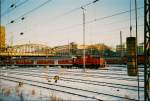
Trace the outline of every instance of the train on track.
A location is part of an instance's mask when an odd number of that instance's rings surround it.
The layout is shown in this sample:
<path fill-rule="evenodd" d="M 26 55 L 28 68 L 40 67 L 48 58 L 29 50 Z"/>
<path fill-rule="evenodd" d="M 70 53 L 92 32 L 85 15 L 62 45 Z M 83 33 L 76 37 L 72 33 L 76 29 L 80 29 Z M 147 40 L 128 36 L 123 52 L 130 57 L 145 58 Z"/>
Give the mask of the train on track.
<path fill-rule="evenodd" d="M 105 58 L 105 59 L 108 65 L 109 64 L 127 64 L 128 58 L 127 56 L 122 56 L 124 57 L 109 57 Z M 138 55 L 138 60 L 137 60 L 139 65 L 142 64 L 146 63 L 145 62 L 144 57 L 144 55 Z"/>
<path fill-rule="evenodd" d="M 84 61 L 83 56 L 69 57 L 71 56 L 56 56 L 58 57 L 54 56 L 56 57 L 17 57 L 13 58 L 5 59 L 5 61 L 3 61 L 3 64 L 12 65 L 12 64 L 18 66 L 41 66 L 45 65 L 52 66 L 70 67 L 77 67 L 82 68 L 84 63 Z M 85 58 L 85 64 L 86 68 L 96 68 L 94 69 L 101 67 L 105 67 L 106 63 L 105 59 L 104 58 L 96 57 L 88 55 L 86 55 Z"/>
<path fill-rule="evenodd" d="M 52 66 L 71 67 L 78 67 L 82 68 L 83 66 L 83 57 L 81 56 L 77 56 L 73 57 L 69 56 L 57 56 L 45 57 L 39 56 L 35 57 L 37 56 L 28 57 L 24 56 L 25 57 L 17 57 L 13 58 L 11 57 L 7 57 L 2 60 L 1 59 L 2 63 L 0 63 L 0 65 L 8 65 L 25 66 L 41 66 L 45 65 Z M 120 57 L 104 57 L 106 58 L 99 57 L 88 55 L 86 55 L 85 58 L 85 64 L 86 68 L 94 68 L 105 67 L 107 62 L 108 66 L 110 64 L 127 64 L 128 59 L 127 56 L 123 56 L 122 58 Z M 144 64 L 144 56 L 142 55 L 138 55 L 138 64 Z"/>

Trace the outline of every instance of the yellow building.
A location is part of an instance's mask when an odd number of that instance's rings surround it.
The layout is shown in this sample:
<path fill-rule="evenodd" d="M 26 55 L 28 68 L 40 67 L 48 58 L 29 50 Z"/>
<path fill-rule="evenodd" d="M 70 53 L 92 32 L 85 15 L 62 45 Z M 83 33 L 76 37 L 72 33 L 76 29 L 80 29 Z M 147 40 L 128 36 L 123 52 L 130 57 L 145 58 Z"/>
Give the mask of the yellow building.
<path fill-rule="evenodd" d="M 0 49 L 4 49 L 6 45 L 5 44 L 5 27 L 4 26 L 0 26 Z"/>

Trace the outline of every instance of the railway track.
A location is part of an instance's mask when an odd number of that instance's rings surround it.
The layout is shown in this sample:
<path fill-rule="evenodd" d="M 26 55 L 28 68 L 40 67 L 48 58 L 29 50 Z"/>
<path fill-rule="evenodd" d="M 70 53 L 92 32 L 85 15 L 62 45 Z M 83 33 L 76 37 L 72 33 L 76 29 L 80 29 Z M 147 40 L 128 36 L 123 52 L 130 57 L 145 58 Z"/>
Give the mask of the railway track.
<path fill-rule="evenodd" d="M 73 93 L 69 91 L 67 91 L 55 89 L 51 87 L 43 86 L 36 84 L 29 83 L 27 82 L 22 82 L 25 84 L 30 85 L 36 87 L 38 87 L 51 90 L 65 93 L 73 95 L 76 95 L 82 97 L 89 98 L 95 100 L 102 101 L 104 101 L 93 97 L 88 96 L 76 93 Z M 1 77 L 0 78 L 1 79 L 9 81 L 18 83 L 18 80 L 22 80 L 24 79 L 19 79 L 17 78 L 16 80 L 12 79 L 8 78 L 10 79 Z M 33 82 L 33 80 L 23 80 L 25 81 L 29 81 Z M 49 84 L 47 85 L 51 85 L 53 84 Z"/>
<path fill-rule="evenodd" d="M 60 80 L 64 81 L 75 82 L 81 83 L 94 85 L 101 86 L 114 87 L 112 88 L 125 89 L 135 91 L 137 91 L 137 86 L 129 85 L 122 84 L 112 83 L 104 82 L 103 80 L 103 82 L 91 80 L 87 80 L 74 78 L 70 78 L 66 77 L 68 78 L 64 77 L 60 77 Z M 29 76 L 36 77 L 45 78 L 45 76 L 39 74 L 31 73 L 27 73 L 13 72 L 9 72 L 9 73 L 17 75 Z M 139 90 L 142 91 L 143 91 L 144 88 L 142 87 L 139 88 L 143 90 Z M 52 78 L 54 76 L 49 76 L 49 78 Z"/>
<path fill-rule="evenodd" d="M 100 70 L 99 68 L 97 71 L 97 69 L 94 71 L 89 71 L 91 70 L 95 70 L 93 69 L 87 69 L 86 73 L 95 74 L 102 74 L 107 75 L 105 74 L 112 75 L 123 76 L 127 76 L 127 72 L 126 68 L 125 70 L 120 69 L 118 70 L 119 69 L 115 69 L 111 68 L 111 70 L 109 67 L 108 69 L 104 69 Z M 59 69 L 55 68 L 57 69 L 54 69 L 50 67 L 49 70 L 50 71 L 59 71 Z M 70 69 L 66 69 L 65 72 L 73 72 L 71 73 L 76 72 Z M 143 72 L 144 73 L 145 72 L 141 71 L 139 72 L 140 76 L 144 76 Z M 35 71 L 33 70 L 37 71 L 37 68 L 30 68 L 31 71 Z M 75 71 L 79 73 L 82 72 L 83 75 L 83 73 L 80 68 L 80 71 Z M 109 73 L 107 72 L 104 73 L 99 71 L 109 71 Z M 124 72 L 125 71 L 126 73 L 117 73 L 120 72 Z M 116 72 L 111 72 L 111 71 L 115 71 Z M 44 69 L 42 68 L 40 68 L 40 69 Z M 19 69 L 18 68 L 18 70 L 19 70 Z M 38 69 L 39 69 L 39 68 L 38 68 Z"/>
<path fill-rule="evenodd" d="M 110 73 L 106 72 L 108 73 L 104 72 L 106 73 L 102 72 L 94 72 L 96 71 L 92 72 L 87 70 L 86 73 L 95 74 L 105 74 L 112 75 L 123 76 L 127 76 L 127 72 L 126 74 L 124 73 L 112 73 L 114 72 Z M 69 72 L 73 73 L 75 72 L 71 70 L 68 70 L 64 72 Z M 57 71 L 59 70 L 53 69 L 49 69 L 49 71 Z M 31 71 L 37 71 L 37 69 L 31 69 Z M 140 72 L 140 76 L 144 76 L 143 73 Z M 107 70 L 110 71 L 112 70 Z M 105 71 L 106 71 L 106 70 L 105 69 Z M 80 70 L 80 72 L 81 72 L 81 71 Z"/>
<path fill-rule="evenodd" d="M 91 70 L 95 70 L 93 69 L 88 69 L 86 72 L 86 73 L 99 74 L 99 71 L 111 71 L 115 71 L 115 74 L 114 72 L 110 73 L 106 73 L 106 72 L 105 73 L 101 72 L 101 74 L 106 74 L 110 75 L 108 74 L 113 75 L 126 75 L 127 77 L 127 73 L 125 74 L 126 73 L 116 73 L 121 71 L 122 72 L 124 71 L 127 72 L 127 70 L 125 69 L 126 70 L 122 69 L 124 70 L 120 69 L 116 69 L 118 68 L 114 69 L 113 66 L 110 70 L 110 68 L 106 69 L 108 68 L 104 69 L 97 69 L 93 72 L 94 71 L 88 71 Z M 51 71 L 55 71 L 60 69 L 52 69 L 50 66 L 49 69 Z M 73 70 L 67 69 L 68 70 L 64 72 L 75 72 Z M 33 70 L 37 71 L 37 68 L 28 68 L 33 71 Z M 143 71 L 141 71 L 139 72 L 140 76 L 143 76 Z M 80 72 L 82 71 L 77 71 Z M 41 69 L 43 69 L 42 67 Z M 38 68 L 39 70 L 39 67 Z M 19 70 L 19 69 L 18 68 L 18 70 Z M 81 70 L 81 69 L 80 68 L 80 70 Z"/>
<path fill-rule="evenodd" d="M 87 77 L 100 78 L 110 79 L 121 80 L 133 81 L 137 81 L 137 79 L 135 78 L 133 78 L 129 77 L 131 78 L 125 77 L 119 77 L 117 76 L 113 77 L 115 76 L 111 77 L 111 75 L 107 75 L 103 74 L 105 75 L 100 75 L 90 74 L 86 73 L 89 75 L 85 75 L 85 73 L 75 73 L 67 72 L 69 73 L 64 73 L 64 75 L 67 75 L 78 76 L 82 77 L 80 76 L 85 77 L 89 76 Z M 144 79 L 141 79 L 138 81 L 143 82 L 144 82 Z M 55 74 L 55 73 L 49 70 L 49 73 Z M 37 71 L 35 72 L 41 73 L 41 71 Z M 17 71 L 21 71 L 19 70 L 14 70 Z M 31 73 L 31 71 L 26 71 L 29 72 Z M 84 75 L 83 76 L 83 74 L 84 74 Z"/>
<path fill-rule="evenodd" d="M 1 75 L 0 79 L 8 80 L 9 81 L 18 82 L 18 80 L 22 81 L 26 84 L 32 85 L 33 86 L 40 87 L 53 90 L 66 93 L 76 95 L 83 97 L 89 98 L 97 100 L 102 101 L 102 100 L 92 96 L 95 95 L 101 95 L 113 97 L 122 99 L 127 100 L 134 100 L 134 101 L 137 99 L 129 98 L 131 99 L 122 96 L 118 96 L 116 95 L 103 93 L 95 91 L 87 90 L 81 88 L 77 88 L 66 86 L 65 86 L 54 84 L 47 83 L 38 81 L 25 79 L 16 77 L 8 76 Z M 83 92 L 88 93 L 90 93 L 91 96 L 83 95 L 79 93 L 72 92 L 73 90 L 74 92 L 74 90 L 78 92 L 81 92 L 81 90 L 83 94 Z M 48 86 L 51 85 L 56 86 L 55 89 L 51 87 Z M 45 85 L 47 86 L 42 86 Z M 66 90 L 61 90 L 64 89 Z M 30 83 L 31 82 L 33 83 Z M 37 84 L 34 84 L 35 83 Z"/>

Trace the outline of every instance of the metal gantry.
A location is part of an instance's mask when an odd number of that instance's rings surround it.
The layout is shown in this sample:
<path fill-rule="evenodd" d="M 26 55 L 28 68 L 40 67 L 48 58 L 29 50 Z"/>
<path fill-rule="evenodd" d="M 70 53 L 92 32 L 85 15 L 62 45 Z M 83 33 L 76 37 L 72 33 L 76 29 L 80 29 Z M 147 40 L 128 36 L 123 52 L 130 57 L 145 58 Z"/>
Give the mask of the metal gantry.
<path fill-rule="evenodd" d="M 146 101 L 150 101 L 150 0 L 144 0 L 144 51 L 145 59 L 144 74 L 144 100 Z"/>

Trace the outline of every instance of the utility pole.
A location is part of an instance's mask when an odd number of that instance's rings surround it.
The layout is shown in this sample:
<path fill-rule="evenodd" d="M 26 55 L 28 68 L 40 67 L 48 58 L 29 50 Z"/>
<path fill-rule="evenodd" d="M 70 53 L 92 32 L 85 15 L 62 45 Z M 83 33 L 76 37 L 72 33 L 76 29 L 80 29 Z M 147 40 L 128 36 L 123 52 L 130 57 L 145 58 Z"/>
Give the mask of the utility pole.
<path fill-rule="evenodd" d="M 86 5 L 82 6 L 81 7 L 83 14 L 83 65 L 84 73 L 86 68 L 85 62 L 86 64 L 85 56 L 85 52 L 86 54 L 85 49 L 85 9 L 86 11 L 85 7 L 91 4 L 98 2 L 100 0 L 94 0 L 94 1 Z"/>
<path fill-rule="evenodd" d="M 85 10 L 87 10 L 83 7 L 81 7 L 81 8 L 83 12 L 83 68 L 85 73 L 85 67 L 86 69 L 85 62 L 86 62 L 85 59 Z"/>
<path fill-rule="evenodd" d="M 132 0 L 130 0 L 130 37 L 132 37 L 132 31 L 131 18 L 131 9 L 132 3 L 131 5 L 132 1 L 131 3 Z"/>
<path fill-rule="evenodd" d="M 121 54 L 121 58 L 123 55 L 123 51 L 122 38 L 122 31 L 120 31 L 120 42 Z"/>
<path fill-rule="evenodd" d="M 121 57 L 120 64 L 122 64 L 122 62 L 123 58 L 122 60 L 123 55 L 123 51 L 122 38 L 122 31 L 120 31 L 120 55 Z"/>
<path fill-rule="evenodd" d="M 138 38 L 137 25 L 137 0 L 135 0 L 135 18 L 136 32 L 136 60 L 135 64 L 137 69 L 137 74 L 138 88 L 138 100 L 140 101 L 140 95 L 139 82 L 139 74 L 138 61 Z"/>

